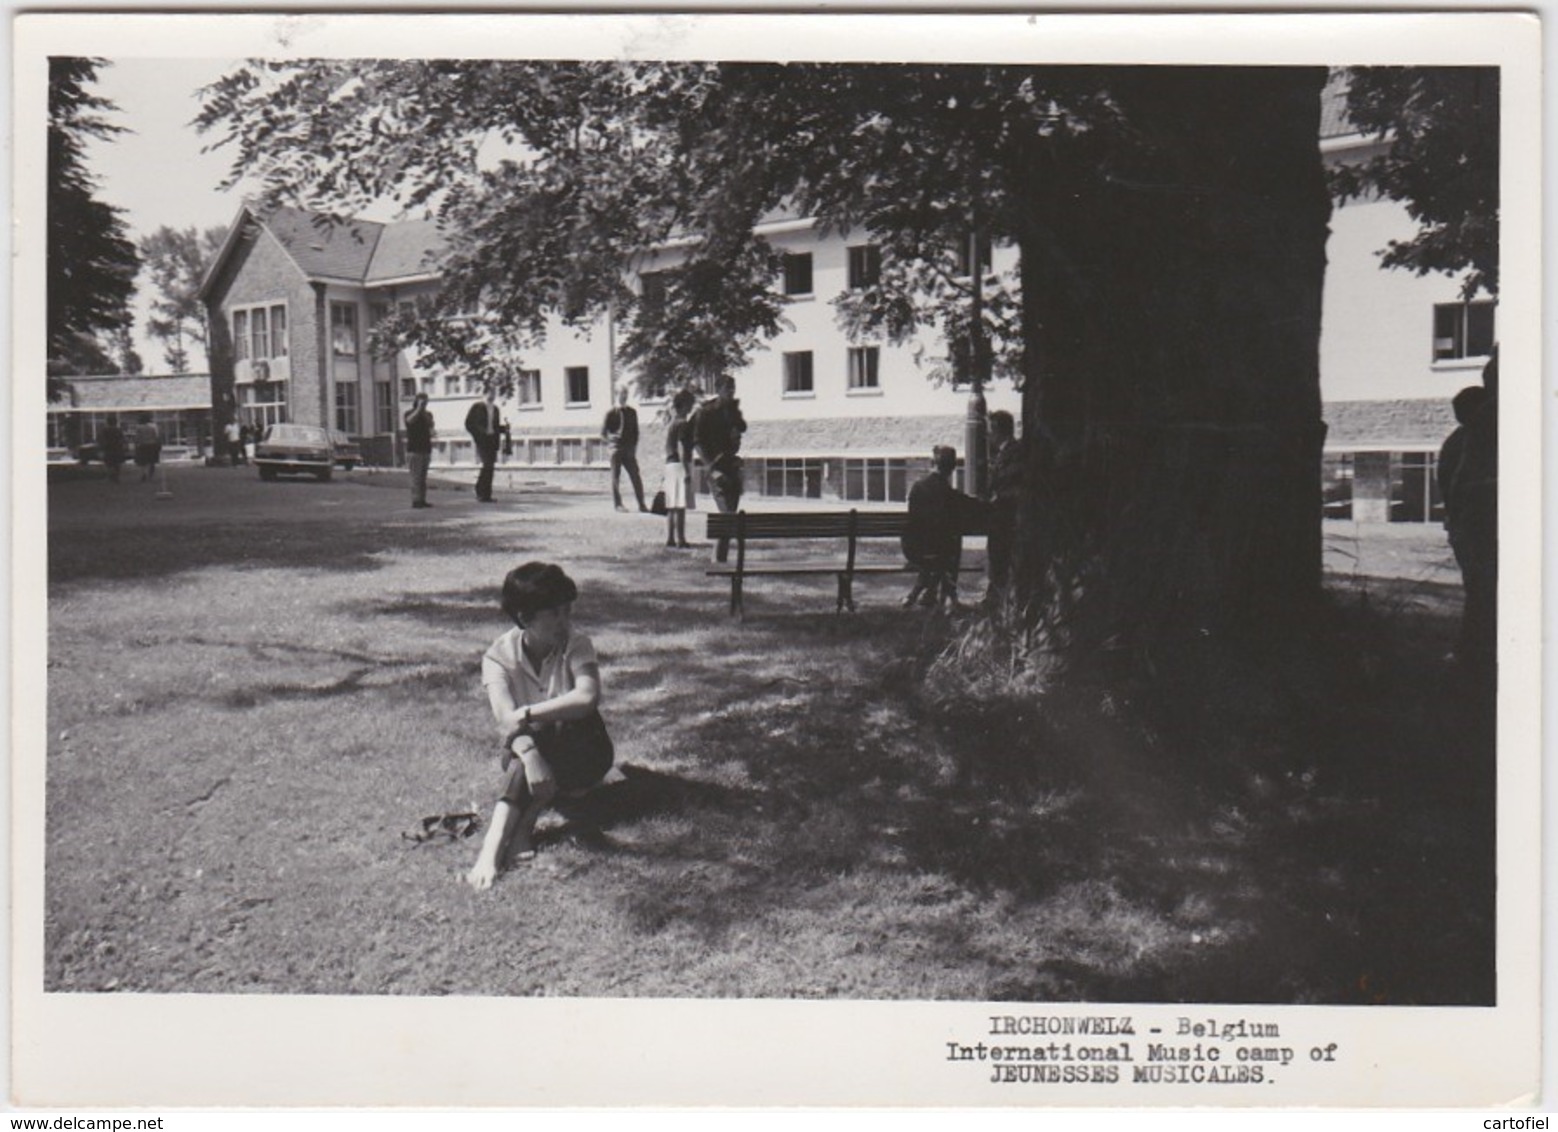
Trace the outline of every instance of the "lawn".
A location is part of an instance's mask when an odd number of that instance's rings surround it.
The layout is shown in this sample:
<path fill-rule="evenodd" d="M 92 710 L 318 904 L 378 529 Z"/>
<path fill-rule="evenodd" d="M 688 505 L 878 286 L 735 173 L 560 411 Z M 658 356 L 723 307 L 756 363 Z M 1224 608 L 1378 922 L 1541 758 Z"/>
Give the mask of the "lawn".
<path fill-rule="evenodd" d="M 356 474 L 329 485 L 240 483 L 228 469 L 187 470 L 171 502 L 66 477 L 50 487 L 45 978 L 49 991 L 1471 1004 L 1493 1000 L 1492 756 L 1445 663 L 1459 602 L 1437 573 L 1384 580 L 1350 566 L 1334 580 L 1336 663 L 1245 696 L 1205 760 L 1169 757 L 1174 735 L 1145 726 L 1122 689 L 1083 687 L 1037 699 L 950 707 L 925 694 L 923 674 L 966 624 L 897 608 L 894 581 L 862 582 L 858 614 L 834 616 L 829 584 L 766 578 L 748 588 L 746 623 L 728 620 L 724 585 L 703 575 L 706 552 L 666 552 L 657 520 L 612 513 L 608 500 L 530 488 L 480 509 L 461 492 L 435 491 L 433 512 L 411 512 L 400 480 Z M 478 657 L 504 626 L 495 598 L 504 571 L 532 557 L 561 562 L 582 588 L 574 619 L 601 652 L 608 720 L 625 780 L 543 820 L 540 854 L 479 895 L 460 882 L 479 840 L 408 840 L 425 815 L 490 809 L 500 782 Z"/>

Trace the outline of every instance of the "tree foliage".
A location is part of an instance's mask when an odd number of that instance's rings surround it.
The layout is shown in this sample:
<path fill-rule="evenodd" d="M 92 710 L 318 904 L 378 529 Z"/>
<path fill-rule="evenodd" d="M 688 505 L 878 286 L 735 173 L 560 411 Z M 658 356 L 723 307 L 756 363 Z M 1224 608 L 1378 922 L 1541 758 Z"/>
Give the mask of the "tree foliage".
<path fill-rule="evenodd" d="M 154 294 L 146 330 L 150 336 L 164 343 L 164 358 L 173 373 L 189 372 L 190 355 L 186 340 L 197 346 L 209 357 L 209 340 L 205 306 L 197 294 L 205 273 L 219 251 L 225 235 L 221 228 L 209 228 L 202 232 L 191 226 L 180 230 L 166 225 L 140 241 L 139 248 L 144 270 L 149 276 Z"/>
<path fill-rule="evenodd" d="M 114 105 L 90 91 L 103 60 L 59 57 L 50 59 L 48 142 L 47 253 L 47 342 L 51 358 L 82 360 L 81 338 L 118 330 L 130 321 L 129 305 L 139 260 L 134 244 L 127 237 L 122 211 L 93 197 L 97 186 L 86 165 L 85 148 L 90 138 L 110 140 L 125 130 L 105 117 Z"/>
<path fill-rule="evenodd" d="M 1482 290 L 1498 293 L 1500 81 L 1497 67 L 1356 67 L 1348 70 L 1347 114 L 1360 131 L 1389 142 L 1382 152 L 1363 163 L 1339 165 L 1332 174 L 1333 187 L 1346 200 L 1374 192 L 1403 203 L 1421 228 L 1411 240 L 1391 241 L 1381 254 L 1384 266 L 1410 270 L 1417 274 L 1466 272 L 1462 294 L 1468 299 Z"/>
<path fill-rule="evenodd" d="M 395 331 L 441 360 L 501 372 L 557 318 L 581 327 L 612 310 L 625 330 L 620 352 L 653 381 L 737 366 L 785 317 L 773 284 L 779 261 L 758 225 L 773 216 L 802 216 L 882 246 L 880 280 L 836 305 L 849 332 L 907 342 L 928 326 L 1021 377 L 1033 489 L 1019 534 L 1020 601 L 1030 610 L 1054 607 L 1061 592 L 1086 592 L 1094 644 L 1297 614 L 1319 586 L 1319 300 L 1329 202 L 1316 148 L 1323 68 L 1230 68 L 434 61 L 253 62 L 207 88 L 199 124 L 234 152 L 232 175 L 258 177 L 269 201 L 350 213 L 384 197 L 437 215 L 452 246 L 438 303 Z M 1017 248 L 1019 268 L 1003 279 L 958 263 L 971 233 Z M 680 257 L 647 304 L 626 280 L 666 263 L 656 252 L 671 243 Z M 974 322 L 973 282 L 984 297 Z"/>

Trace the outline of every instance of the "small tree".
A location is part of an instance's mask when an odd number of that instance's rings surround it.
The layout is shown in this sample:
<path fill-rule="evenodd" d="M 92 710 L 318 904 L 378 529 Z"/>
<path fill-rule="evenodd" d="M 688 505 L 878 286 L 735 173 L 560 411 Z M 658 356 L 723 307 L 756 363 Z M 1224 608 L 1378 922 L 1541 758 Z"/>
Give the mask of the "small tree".
<path fill-rule="evenodd" d="M 183 229 L 164 226 L 140 241 L 139 250 L 155 294 L 146 328 L 150 336 L 164 343 L 164 359 L 174 373 L 189 372 L 190 354 L 186 340 L 198 347 L 209 363 L 209 341 L 205 307 L 197 293 L 207 269 L 220 249 L 225 234 L 221 228 L 208 228 L 202 233 L 193 226 Z"/>

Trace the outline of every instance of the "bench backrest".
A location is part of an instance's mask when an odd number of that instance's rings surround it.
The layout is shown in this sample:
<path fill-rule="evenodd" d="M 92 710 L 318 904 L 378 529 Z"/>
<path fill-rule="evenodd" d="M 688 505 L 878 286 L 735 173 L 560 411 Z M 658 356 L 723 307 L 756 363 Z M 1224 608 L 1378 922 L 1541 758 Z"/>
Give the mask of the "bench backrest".
<path fill-rule="evenodd" d="M 858 537 L 898 537 L 903 534 L 907 512 L 759 512 L 726 513 L 712 512 L 707 514 L 707 538 L 737 537 L 739 533 L 749 540 L 775 540 L 849 537 L 852 532 Z"/>
<path fill-rule="evenodd" d="M 897 538 L 903 535 L 907 522 L 907 511 L 871 511 L 767 512 L 707 513 L 706 537 L 711 539 L 743 537 L 747 540 L 776 540 L 834 538 Z M 985 513 L 981 510 L 968 516 L 965 534 L 988 534 Z"/>

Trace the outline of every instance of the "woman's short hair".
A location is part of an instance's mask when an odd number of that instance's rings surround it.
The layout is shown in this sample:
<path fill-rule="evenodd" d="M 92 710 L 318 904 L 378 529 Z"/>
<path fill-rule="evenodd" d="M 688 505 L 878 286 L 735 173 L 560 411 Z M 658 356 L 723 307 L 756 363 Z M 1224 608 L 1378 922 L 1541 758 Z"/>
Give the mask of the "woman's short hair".
<path fill-rule="evenodd" d="M 511 570 L 505 578 L 502 589 L 502 609 L 507 616 L 520 623 L 543 611 L 574 602 L 577 597 L 577 586 L 559 566 L 550 563 L 530 562 Z"/>

